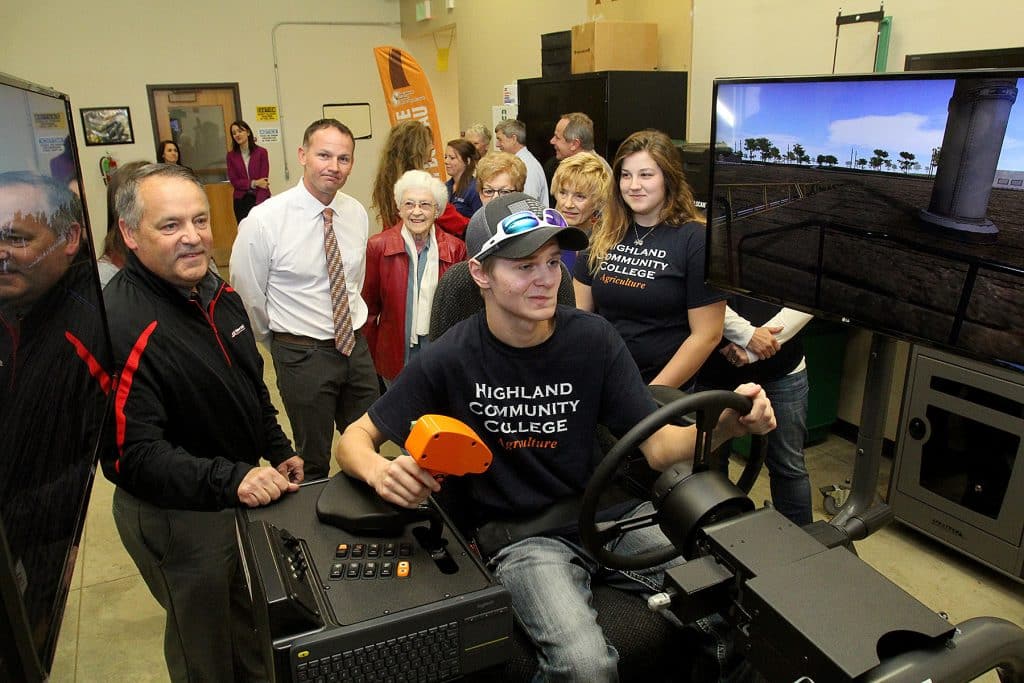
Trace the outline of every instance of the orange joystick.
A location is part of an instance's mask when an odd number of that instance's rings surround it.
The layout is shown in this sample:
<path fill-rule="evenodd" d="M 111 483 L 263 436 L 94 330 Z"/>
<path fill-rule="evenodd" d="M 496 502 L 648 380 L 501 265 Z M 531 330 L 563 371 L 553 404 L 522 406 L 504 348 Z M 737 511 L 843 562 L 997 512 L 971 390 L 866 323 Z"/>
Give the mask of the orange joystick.
<path fill-rule="evenodd" d="M 492 460 L 492 455 L 489 449 L 469 426 L 459 420 L 442 415 L 426 414 L 413 423 L 410 433 L 405 442 L 405 449 L 421 468 L 426 470 L 439 481 L 448 475 L 460 475 L 481 473 L 487 470 Z"/>

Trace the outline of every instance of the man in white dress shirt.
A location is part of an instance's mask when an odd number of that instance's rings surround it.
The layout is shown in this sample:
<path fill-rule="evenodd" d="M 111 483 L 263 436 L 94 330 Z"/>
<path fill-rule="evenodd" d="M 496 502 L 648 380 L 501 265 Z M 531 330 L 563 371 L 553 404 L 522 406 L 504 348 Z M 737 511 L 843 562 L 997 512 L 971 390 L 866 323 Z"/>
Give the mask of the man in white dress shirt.
<path fill-rule="evenodd" d="M 522 159 L 526 166 L 527 170 L 526 182 L 523 191 L 536 199 L 545 208 L 550 207 L 548 183 L 542 166 L 536 158 L 525 145 L 526 139 L 526 130 L 524 122 L 514 119 L 507 119 L 495 126 L 496 144 L 501 151 L 512 154 Z"/>
<path fill-rule="evenodd" d="M 367 211 L 357 200 L 339 191 L 345 184 L 354 164 L 354 136 L 348 127 L 334 119 L 321 119 L 307 126 L 297 157 L 304 170 L 301 182 L 257 206 L 240 225 L 230 260 L 231 282 L 244 301 L 257 338 L 269 345 L 277 376 L 277 384 L 292 427 L 296 449 L 304 458 L 306 480 L 328 476 L 334 427 L 341 432 L 379 397 L 378 380 L 366 341 L 359 331 L 367 317 L 367 307 L 360 295 L 364 280 L 368 222 Z M 329 273 L 333 253 L 336 268 Z"/>

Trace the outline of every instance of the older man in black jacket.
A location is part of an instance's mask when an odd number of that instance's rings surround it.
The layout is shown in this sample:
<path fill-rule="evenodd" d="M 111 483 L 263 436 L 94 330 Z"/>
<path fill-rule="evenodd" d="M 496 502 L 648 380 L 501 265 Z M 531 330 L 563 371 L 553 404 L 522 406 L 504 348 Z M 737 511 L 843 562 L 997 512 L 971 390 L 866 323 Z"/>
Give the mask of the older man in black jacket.
<path fill-rule="evenodd" d="M 155 164 L 142 167 L 124 182 L 116 197 L 121 230 L 130 252 L 125 268 L 115 276 L 104 292 L 118 377 L 115 401 L 116 450 L 103 456 L 104 474 L 115 483 L 114 516 L 121 538 L 154 596 L 166 610 L 165 657 L 173 681 L 265 681 L 253 630 L 252 611 L 236 548 L 233 507 L 264 505 L 297 488 L 303 477 L 302 461 L 279 426 L 263 378 L 263 365 L 241 300 L 227 284 L 209 270 L 211 239 L 209 202 L 196 176 L 185 167 Z M 260 458 L 266 458 L 273 466 L 260 466 Z"/>

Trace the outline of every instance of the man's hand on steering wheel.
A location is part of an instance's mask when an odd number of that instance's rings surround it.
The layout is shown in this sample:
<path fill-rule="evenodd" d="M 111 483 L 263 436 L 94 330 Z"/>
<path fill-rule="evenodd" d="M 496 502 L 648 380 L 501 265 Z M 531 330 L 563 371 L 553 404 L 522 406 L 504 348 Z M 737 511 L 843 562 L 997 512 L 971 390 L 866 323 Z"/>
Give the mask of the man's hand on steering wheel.
<path fill-rule="evenodd" d="M 711 391 L 682 396 L 664 405 L 642 420 L 618 440 L 595 470 L 582 499 L 579 529 L 584 546 L 605 566 L 618 569 L 639 569 L 655 566 L 682 553 L 688 557 L 693 553 L 695 533 L 707 522 L 753 509 L 753 502 L 745 495 L 753 484 L 763 462 L 763 454 L 749 459 L 739 479 L 740 486 L 732 484 L 720 470 L 708 468 L 708 459 L 712 451 L 712 435 L 739 436 L 749 433 L 761 434 L 775 428 L 775 418 L 768 399 L 758 384 L 744 384 L 735 391 Z M 698 455 L 691 473 L 688 468 L 669 466 L 655 483 L 653 492 L 656 511 L 649 515 L 596 524 L 598 502 L 625 456 L 668 425 L 678 425 L 681 417 L 695 414 L 693 452 Z M 672 545 L 637 555 L 621 555 L 608 548 L 610 543 L 628 531 L 662 523 L 663 508 L 667 505 L 672 511 L 670 517 L 680 525 L 669 530 L 662 526 Z"/>
<path fill-rule="evenodd" d="M 751 410 L 747 415 L 739 416 L 734 409 L 727 409 L 722 412 L 719 420 L 717 429 L 724 430 L 724 433 L 733 437 L 741 437 L 747 434 L 764 434 L 776 428 L 776 422 L 773 409 L 763 389 L 758 384 L 746 383 L 736 388 L 735 392 L 751 399 L 753 403 Z"/>

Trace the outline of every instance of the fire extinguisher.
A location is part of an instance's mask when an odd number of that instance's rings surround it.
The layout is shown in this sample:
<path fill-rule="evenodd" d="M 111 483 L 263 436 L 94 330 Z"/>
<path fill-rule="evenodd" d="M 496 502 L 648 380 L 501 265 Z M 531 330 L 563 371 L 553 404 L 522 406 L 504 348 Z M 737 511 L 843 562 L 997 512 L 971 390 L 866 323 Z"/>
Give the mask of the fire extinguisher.
<path fill-rule="evenodd" d="M 117 161 L 108 153 L 99 159 L 99 165 L 104 185 L 108 184 L 113 173 L 117 167 Z"/>

